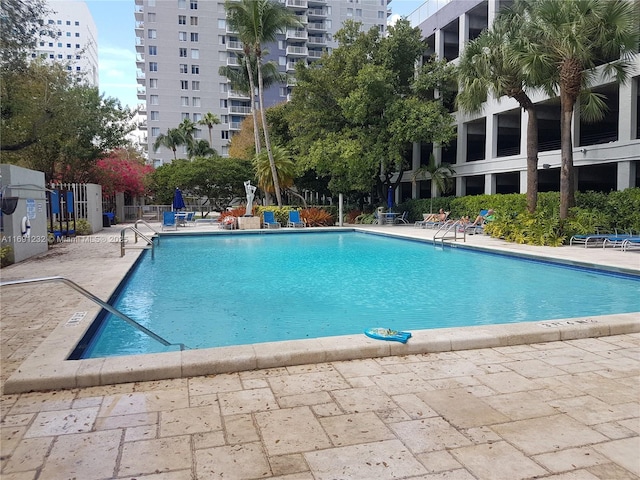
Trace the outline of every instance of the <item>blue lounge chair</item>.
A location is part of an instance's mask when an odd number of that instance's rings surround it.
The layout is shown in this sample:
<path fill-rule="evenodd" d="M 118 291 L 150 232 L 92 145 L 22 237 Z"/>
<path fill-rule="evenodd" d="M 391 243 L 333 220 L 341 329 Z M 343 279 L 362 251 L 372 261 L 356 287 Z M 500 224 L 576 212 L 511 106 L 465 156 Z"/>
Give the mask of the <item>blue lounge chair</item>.
<path fill-rule="evenodd" d="M 621 250 L 623 251 L 627 251 L 633 249 L 640 249 L 640 236 L 635 236 L 626 239 L 622 241 L 621 246 Z"/>
<path fill-rule="evenodd" d="M 169 212 L 163 212 L 163 218 L 161 227 L 163 231 L 166 230 L 177 230 L 178 225 L 177 224 L 176 216 L 175 212 L 171 211 Z"/>
<path fill-rule="evenodd" d="M 289 217 L 287 225 L 287 227 L 306 227 L 306 225 L 304 221 L 300 218 L 300 212 L 296 210 L 292 210 L 290 211 L 289 212 Z"/>
<path fill-rule="evenodd" d="M 274 212 L 272 211 L 264 211 L 263 214 L 263 227 L 268 229 L 273 228 L 279 228 L 281 227 L 281 223 L 275 220 Z"/>
<path fill-rule="evenodd" d="M 406 211 L 405 210 L 402 214 L 394 219 L 394 223 L 397 224 L 409 224 L 408 217 L 408 212 Z"/>

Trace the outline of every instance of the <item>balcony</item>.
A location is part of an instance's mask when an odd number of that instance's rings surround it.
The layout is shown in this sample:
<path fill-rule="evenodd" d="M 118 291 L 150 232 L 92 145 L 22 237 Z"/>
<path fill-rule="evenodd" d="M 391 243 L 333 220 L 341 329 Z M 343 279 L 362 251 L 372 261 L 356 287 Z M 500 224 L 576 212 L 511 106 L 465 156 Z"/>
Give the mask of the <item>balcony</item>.
<path fill-rule="evenodd" d="M 325 18 L 326 18 L 327 14 L 327 10 L 323 8 L 308 8 L 307 13 L 308 17 Z"/>
<path fill-rule="evenodd" d="M 308 36 L 308 35 L 307 31 L 303 30 L 296 30 L 288 29 L 286 32 L 286 39 L 307 40 Z"/>
<path fill-rule="evenodd" d="M 324 22 L 309 22 L 306 28 L 310 31 L 317 31 L 326 32 L 326 26 Z"/>
<path fill-rule="evenodd" d="M 249 106 L 244 106 L 232 105 L 227 108 L 230 114 L 246 115 L 250 115 L 251 113 L 251 107 Z"/>
<path fill-rule="evenodd" d="M 249 96 L 246 93 L 234 90 L 229 90 L 227 93 L 227 97 L 230 99 L 249 100 Z"/>
<path fill-rule="evenodd" d="M 297 15 L 296 18 L 302 25 L 306 25 L 308 22 L 308 17 L 305 15 Z"/>
<path fill-rule="evenodd" d="M 312 46 L 326 46 L 327 42 L 325 36 L 323 35 L 321 36 L 309 36 L 307 40 L 307 43 Z"/>
<path fill-rule="evenodd" d="M 239 67 L 240 65 L 237 58 L 236 57 L 232 57 L 227 59 L 226 64 L 228 66 L 235 67 Z"/>
<path fill-rule="evenodd" d="M 228 41 L 226 45 L 228 51 L 243 51 L 243 43 L 239 41 Z"/>
<path fill-rule="evenodd" d="M 137 98 L 141 100 L 145 100 L 146 98 L 146 89 L 145 87 L 141 87 L 137 89 Z"/>
<path fill-rule="evenodd" d="M 301 56 L 306 57 L 308 54 L 308 49 L 305 45 L 304 47 L 300 46 L 287 46 L 286 49 L 286 55 L 291 56 Z"/>
<path fill-rule="evenodd" d="M 293 61 L 289 61 L 288 63 L 287 61 L 286 68 L 287 72 L 290 73 L 295 72 L 295 69 L 296 65 L 298 62 Z"/>
<path fill-rule="evenodd" d="M 230 122 L 229 125 L 229 130 L 238 131 L 240 131 L 242 122 Z"/>
<path fill-rule="evenodd" d="M 134 7 L 134 12 L 135 20 L 138 21 L 142 21 L 144 18 L 144 9 L 142 5 L 137 5 L 135 6 Z"/>
<path fill-rule="evenodd" d="M 313 59 L 317 59 L 321 58 L 321 57 L 324 52 L 323 50 L 309 50 L 308 55 L 309 58 Z"/>
<path fill-rule="evenodd" d="M 285 2 L 286 7 L 292 8 L 297 10 L 306 9 L 308 8 L 308 4 L 307 0 L 286 0 L 286 4 Z"/>

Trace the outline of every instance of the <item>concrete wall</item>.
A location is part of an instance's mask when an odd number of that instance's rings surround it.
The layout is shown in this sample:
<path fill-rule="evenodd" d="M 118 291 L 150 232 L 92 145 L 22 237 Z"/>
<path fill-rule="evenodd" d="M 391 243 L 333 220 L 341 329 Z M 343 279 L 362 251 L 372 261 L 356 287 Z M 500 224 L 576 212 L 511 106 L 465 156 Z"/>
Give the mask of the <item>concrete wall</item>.
<path fill-rule="evenodd" d="M 0 177 L 3 197 L 18 197 L 18 202 L 15 211 L 10 215 L 2 214 L 2 246 L 10 245 L 13 251 L 8 259 L 14 263 L 22 261 L 32 256 L 48 251 L 47 230 L 47 215 L 45 181 L 44 173 L 12 165 L 2 164 L 0 168 Z M 30 229 L 23 235 L 23 223 L 29 221 Z"/>
<path fill-rule="evenodd" d="M 102 189 L 101 185 L 93 184 L 86 184 L 87 208 L 87 220 L 91 227 L 91 232 L 94 233 L 103 229 L 102 208 Z"/>

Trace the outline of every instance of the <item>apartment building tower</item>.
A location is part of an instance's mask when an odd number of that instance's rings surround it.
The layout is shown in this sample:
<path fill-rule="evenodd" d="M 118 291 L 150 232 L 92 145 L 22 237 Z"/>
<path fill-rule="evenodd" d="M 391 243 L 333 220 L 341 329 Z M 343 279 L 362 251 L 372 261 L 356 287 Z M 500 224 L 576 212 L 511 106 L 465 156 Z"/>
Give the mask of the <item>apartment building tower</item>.
<path fill-rule="evenodd" d="M 85 83 L 92 86 L 99 86 L 98 54 L 98 35 L 96 25 L 85 1 L 48 0 L 47 5 L 50 12 L 44 20 L 43 33 L 37 43 L 36 48 L 31 54 L 32 58 L 40 57 L 49 61 L 63 64 L 70 74 L 74 74 Z"/>
<path fill-rule="evenodd" d="M 526 146 L 527 113 L 521 109 L 515 100 L 504 97 L 487 99 L 480 113 L 473 115 L 451 109 L 457 129 L 457 140 L 445 148 L 430 144 L 414 145 L 411 170 L 405 172 L 395 200 L 400 202 L 409 198 L 428 198 L 437 193 L 431 191 L 431 181 L 412 182 L 413 174 L 421 165 L 427 165 L 432 152 L 437 161 L 450 163 L 455 171 L 455 187 L 447 195 L 463 196 L 476 194 L 525 193 L 527 185 Z M 592 90 L 606 97 L 607 110 L 604 119 L 595 123 L 587 123 L 580 118 L 578 104 L 574 115 L 572 137 L 574 142 L 573 155 L 576 189 L 582 191 L 592 190 L 601 191 L 619 190 L 640 186 L 640 55 L 635 55 L 629 80 L 621 85 L 603 77 Z M 429 0 L 407 17 L 412 25 L 420 28 L 428 46 L 424 54 L 423 62 L 433 55 L 457 63 L 466 44 L 491 25 L 501 8 L 514 2 L 508 0 Z M 559 191 L 560 179 L 560 103 L 558 97 L 550 98 L 541 93 L 531 92 L 531 98 L 536 104 L 538 123 L 539 157 L 538 172 L 539 191 Z"/>
<path fill-rule="evenodd" d="M 227 78 L 218 74 L 221 66 L 239 66 L 237 54 L 242 53 L 242 44 L 237 34 L 228 27 L 223 0 L 135 0 L 135 20 L 137 64 L 138 98 L 146 104 L 148 151 L 150 161 L 155 167 L 173 160 L 173 151 L 162 147 L 155 151 L 153 147 L 158 136 L 177 126 L 186 118 L 196 123 L 208 112 L 215 114 L 222 122 L 212 130 L 212 146 L 220 155 L 227 156 L 230 138 L 240 130 L 241 123 L 251 112 L 251 98 L 244 93 L 233 90 Z M 297 62 L 312 62 L 337 45 L 333 37 L 347 19 L 360 22 L 364 30 L 374 27 L 385 33 L 390 0 L 273 0 L 283 2 L 300 20 L 301 26 L 279 35 L 276 43 L 265 46 L 269 53 L 266 59 L 275 61 L 280 71 L 292 75 Z M 271 106 L 287 100 L 295 81 L 291 75 L 286 84 L 274 86 L 265 93 L 266 106 Z M 208 140 L 208 127 L 198 128 L 195 137 Z M 177 157 L 186 158 L 186 147 L 181 147 Z"/>

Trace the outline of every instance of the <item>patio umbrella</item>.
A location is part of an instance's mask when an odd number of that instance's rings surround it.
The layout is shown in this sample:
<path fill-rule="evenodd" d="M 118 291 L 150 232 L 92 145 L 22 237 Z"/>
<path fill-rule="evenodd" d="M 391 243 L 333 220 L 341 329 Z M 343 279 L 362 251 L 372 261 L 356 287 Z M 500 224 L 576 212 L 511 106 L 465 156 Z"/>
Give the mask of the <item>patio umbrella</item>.
<path fill-rule="evenodd" d="M 179 188 L 175 188 L 174 196 L 172 206 L 174 210 L 178 210 L 183 209 L 185 208 L 185 204 L 183 198 L 181 190 Z"/>
<path fill-rule="evenodd" d="M 388 188 L 387 205 L 389 210 L 391 210 L 393 206 L 393 189 L 391 186 Z"/>

